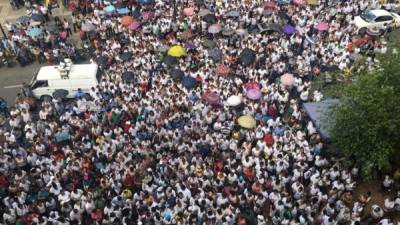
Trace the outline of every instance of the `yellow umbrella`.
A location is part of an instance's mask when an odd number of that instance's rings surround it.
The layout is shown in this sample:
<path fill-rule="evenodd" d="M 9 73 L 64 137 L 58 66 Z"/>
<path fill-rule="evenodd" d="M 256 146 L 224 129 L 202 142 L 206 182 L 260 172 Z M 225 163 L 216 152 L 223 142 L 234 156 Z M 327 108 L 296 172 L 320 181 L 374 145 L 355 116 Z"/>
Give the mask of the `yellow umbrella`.
<path fill-rule="evenodd" d="M 256 126 L 256 121 L 252 116 L 246 115 L 244 116 L 242 116 L 238 118 L 238 123 L 241 127 L 251 129 L 251 128 L 255 128 Z"/>
<path fill-rule="evenodd" d="M 168 50 L 168 55 L 175 57 L 180 57 L 184 55 L 185 55 L 186 52 L 184 47 L 183 47 L 179 45 L 176 45 L 172 47 Z"/>
<path fill-rule="evenodd" d="M 316 0 L 307 0 L 307 3 L 311 5 L 318 5 L 318 1 Z"/>

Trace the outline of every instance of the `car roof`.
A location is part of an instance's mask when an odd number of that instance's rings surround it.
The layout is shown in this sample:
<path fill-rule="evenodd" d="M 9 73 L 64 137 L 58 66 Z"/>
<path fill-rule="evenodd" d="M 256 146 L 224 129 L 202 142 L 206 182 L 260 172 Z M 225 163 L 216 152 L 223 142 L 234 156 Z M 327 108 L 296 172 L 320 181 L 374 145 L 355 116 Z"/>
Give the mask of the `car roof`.
<path fill-rule="evenodd" d="M 368 11 L 368 13 L 372 13 L 373 14 L 377 17 L 382 16 L 392 16 L 388 11 L 381 9 L 375 9 Z"/>
<path fill-rule="evenodd" d="M 96 76 L 98 68 L 97 64 L 92 63 L 94 64 L 82 64 L 72 65 L 68 76 L 69 76 L 70 81 L 72 79 L 96 79 Z M 43 66 L 45 67 L 41 67 L 36 77 L 36 80 L 60 80 L 61 78 L 60 73 L 57 68 L 59 66 Z"/>

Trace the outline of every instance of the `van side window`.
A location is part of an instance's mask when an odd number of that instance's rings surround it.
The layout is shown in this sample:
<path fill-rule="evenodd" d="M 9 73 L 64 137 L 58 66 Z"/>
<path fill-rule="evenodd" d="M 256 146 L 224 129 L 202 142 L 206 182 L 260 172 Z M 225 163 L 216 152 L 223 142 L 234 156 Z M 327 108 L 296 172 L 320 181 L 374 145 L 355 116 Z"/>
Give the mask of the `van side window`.
<path fill-rule="evenodd" d="M 37 80 L 32 87 L 32 89 L 34 89 L 44 87 L 48 87 L 49 85 L 48 86 L 48 81 L 46 80 Z"/>

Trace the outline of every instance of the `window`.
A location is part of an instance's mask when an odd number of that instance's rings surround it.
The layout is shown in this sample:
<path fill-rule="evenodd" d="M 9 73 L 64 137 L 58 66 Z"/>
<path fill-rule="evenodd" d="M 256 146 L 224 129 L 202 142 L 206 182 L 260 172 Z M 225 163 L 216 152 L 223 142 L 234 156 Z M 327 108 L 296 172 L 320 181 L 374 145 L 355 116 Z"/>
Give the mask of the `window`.
<path fill-rule="evenodd" d="M 375 20 L 375 22 L 389 22 L 394 19 L 392 18 L 394 17 L 388 16 L 379 16 L 381 17 L 377 17 Z"/>
<path fill-rule="evenodd" d="M 32 89 L 35 89 L 44 87 L 48 87 L 49 85 L 48 86 L 48 81 L 46 80 L 38 80 L 33 84 Z"/>

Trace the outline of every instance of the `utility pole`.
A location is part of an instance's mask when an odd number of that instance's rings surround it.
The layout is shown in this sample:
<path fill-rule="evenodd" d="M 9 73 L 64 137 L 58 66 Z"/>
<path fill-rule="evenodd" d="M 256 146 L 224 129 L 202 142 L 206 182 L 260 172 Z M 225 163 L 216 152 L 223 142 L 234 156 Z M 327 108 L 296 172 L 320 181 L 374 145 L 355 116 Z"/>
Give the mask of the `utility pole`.
<path fill-rule="evenodd" d="M 0 28 L 4 38 L 8 37 L 7 36 L 3 28 L 1 22 L 0 24 Z"/>

